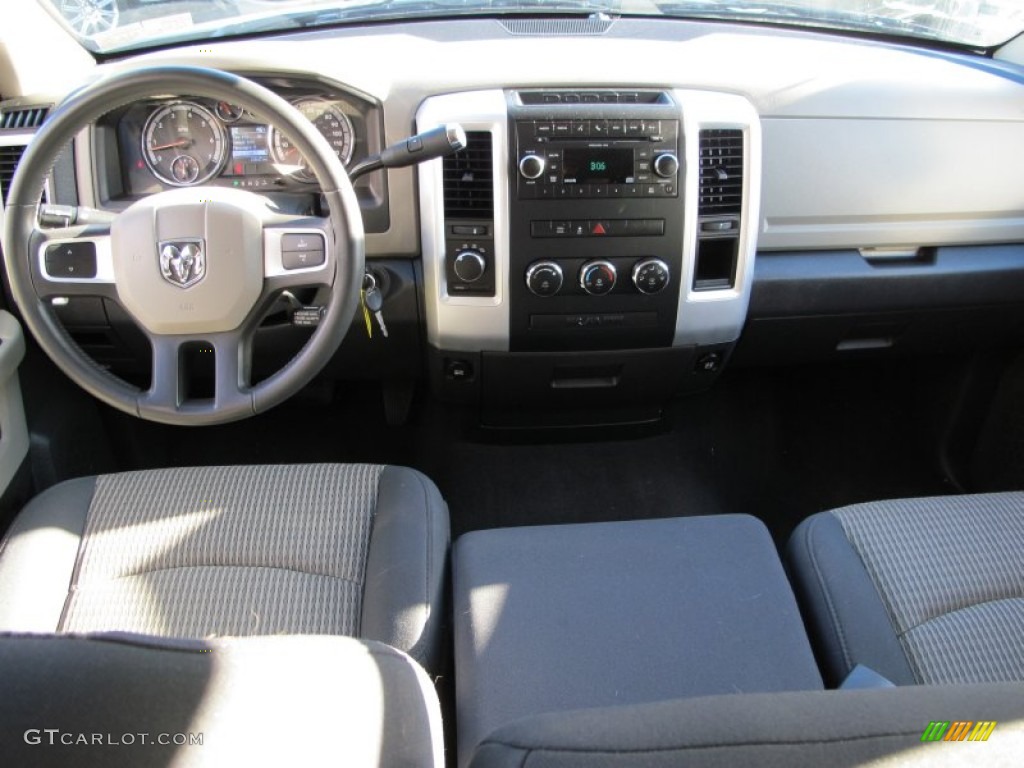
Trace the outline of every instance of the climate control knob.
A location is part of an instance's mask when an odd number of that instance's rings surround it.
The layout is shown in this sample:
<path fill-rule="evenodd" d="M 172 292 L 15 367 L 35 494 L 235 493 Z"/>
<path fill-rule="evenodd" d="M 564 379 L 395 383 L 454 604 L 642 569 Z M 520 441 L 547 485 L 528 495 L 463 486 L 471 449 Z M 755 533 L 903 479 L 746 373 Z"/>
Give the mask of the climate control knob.
<path fill-rule="evenodd" d="M 519 163 L 519 171 L 524 178 L 532 180 L 540 177 L 544 172 L 546 166 L 544 158 L 538 155 L 530 154 L 522 157 Z"/>
<path fill-rule="evenodd" d="M 486 262 L 482 255 L 476 250 L 463 250 L 456 255 L 453 261 L 453 269 L 456 275 L 462 282 L 469 283 L 475 282 L 483 276 L 486 270 Z"/>
<path fill-rule="evenodd" d="M 530 291 L 539 297 L 549 297 L 558 293 L 563 283 L 563 273 L 561 268 L 557 263 L 550 261 L 541 261 L 530 266 L 526 273 L 526 284 Z"/>
<path fill-rule="evenodd" d="M 670 278 L 670 270 L 668 265 L 662 260 L 655 258 L 650 258 L 639 261 L 632 270 L 632 280 L 635 286 L 643 294 L 655 294 L 660 292 L 668 285 Z"/>
<path fill-rule="evenodd" d="M 580 285 L 583 290 L 592 295 L 603 295 L 608 293 L 614 288 L 617 277 L 616 269 L 612 263 L 602 260 L 586 262 L 580 270 Z"/>
<path fill-rule="evenodd" d="M 653 162 L 653 169 L 658 176 L 665 178 L 674 176 L 678 172 L 679 166 L 679 162 L 675 154 L 669 153 L 664 153 L 656 156 Z"/>

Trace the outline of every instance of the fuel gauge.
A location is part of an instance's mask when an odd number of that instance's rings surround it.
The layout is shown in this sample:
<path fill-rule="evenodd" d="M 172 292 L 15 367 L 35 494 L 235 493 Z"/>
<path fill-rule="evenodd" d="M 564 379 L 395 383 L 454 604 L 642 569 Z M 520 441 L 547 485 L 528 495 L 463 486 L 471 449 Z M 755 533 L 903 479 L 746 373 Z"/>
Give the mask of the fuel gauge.
<path fill-rule="evenodd" d="M 240 119 L 244 114 L 244 108 L 226 101 L 220 101 L 216 103 L 215 110 L 217 116 L 225 123 L 233 123 Z"/>

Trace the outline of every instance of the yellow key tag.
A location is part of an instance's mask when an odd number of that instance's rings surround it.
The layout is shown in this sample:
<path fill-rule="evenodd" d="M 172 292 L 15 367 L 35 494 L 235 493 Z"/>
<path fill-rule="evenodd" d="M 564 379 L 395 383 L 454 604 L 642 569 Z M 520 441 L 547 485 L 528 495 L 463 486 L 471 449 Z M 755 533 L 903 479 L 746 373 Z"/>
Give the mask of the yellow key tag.
<path fill-rule="evenodd" d="M 365 290 L 360 290 L 360 302 L 361 306 L 368 338 L 372 339 L 372 325 L 371 316 L 365 302 Z"/>

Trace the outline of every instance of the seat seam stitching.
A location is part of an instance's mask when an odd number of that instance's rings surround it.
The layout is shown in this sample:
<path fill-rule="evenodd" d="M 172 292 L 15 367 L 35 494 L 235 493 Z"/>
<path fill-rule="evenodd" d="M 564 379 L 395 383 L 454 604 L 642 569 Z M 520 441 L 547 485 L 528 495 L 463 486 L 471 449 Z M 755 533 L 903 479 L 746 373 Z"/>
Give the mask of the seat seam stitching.
<path fill-rule="evenodd" d="M 97 489 L 100 479 L 99 475 L 93 480 L 92 491 L 81 532 L 75 561 L 69 583 L 68 589 L 55 631 L 62 632 L 70 617 L 72 599 L 79 591 L 79 584 L 87 540 L 95 502 Z"/>
<path fill-rule="evenodd" d="M 834 632 L 838 640 L 844 663 L 847 669 L 851 668 L 852 662 L 846 642 L 845 636 L 833 604 L 832 597 L 821 572 L 815 552 L 811 544 L 811 539 L 822 518 L 815 518 L 809 523 L 804 543 L 813 569 L 829 612 L 830 621 Z"/>
<path fill-rule="evenodd" d="M 1024 595 L 1014 595 L 1012 596 L 987 599 L 972 603 L 968 605 L 946 611 L 942 613 L 924 620 L 906 629 L 905 631 L 898 633 L 898 637 L 902 638 L 909 633 L 926 625 L 952 615 L 966 611 L 976 607 L 993 603 L 1011 600 L 1024 600 Z"/>
<path fill-rule="evenodd" d="M 427 487 L 419 473 L 412 473 L 420 488 L 424 502 L 423 507 L 425 519 L 426 537 L 426 546 L 425 559 L 427 564 L 423 584 L 423 602 L 425 614 L 423 629 L 418 640 L 409 651 L 410 655 L 418 661 L 422 662 L 426 655 L 425 643 L 427 630 L 432 614 L 429 598 L 429 583 L 434 565 L 432 555 L 432 541 L 431 506 Z"/>
<path fill-rule="evenodd" d="M 282 566 L 221 563 L 217 564 L 181 565 L 147 569 L 101 579 L 96 579 L 96 584 L 103 583 L 110 583 L 141 576 L 164 572 L 194 568 L 245 568 L 259 570 L 281 571 L 296 574 L 340 581 L 359 586 L 364 582 L 342 576 L 312 571 L 304 571 L 299 569 Z M 88 582 L 83 586 L 87 588 L 95 585 Z M 77 583 L 72 586 L 76 589 L 82 585 Z"/>
<path fill-rule="evenodd" d="M 852 743 L 870 740 L 919 735 L 919 730 L 904 730 L 865 734 L 856 736 L 844 736 L 815 739 L 767 740 L 763 739 L 751 741 L 698 744 L 683 744 L 663 747 L 643 748 L 611 748 L 536 746 L 521 744 L 511 740 L 486 739 L 480 743 L 480 747 L 488 745 L 524 750 L 530 753 L 541 752 L 580 754 L 654 754 L 681 751 L 689 751 L 709 749 L 734 749 L 738 747 L 762 747 Z"/>

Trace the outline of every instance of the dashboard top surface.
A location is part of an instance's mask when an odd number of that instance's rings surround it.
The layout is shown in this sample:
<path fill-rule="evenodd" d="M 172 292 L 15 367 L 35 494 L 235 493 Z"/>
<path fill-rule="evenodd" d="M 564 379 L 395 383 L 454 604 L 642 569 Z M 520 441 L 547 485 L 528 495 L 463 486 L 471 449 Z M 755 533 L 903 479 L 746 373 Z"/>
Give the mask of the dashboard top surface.
<path fill-rule="evenodd" d="M 592 28 L 555 19 L 516 25 L 494 19 L 443 20 L 346 27 L 181 47 L 115 60 L 95 67 L 92 77 L 113 69 L 165 63 L 211 66 L 258 77 L 305 77 L 380 104 L 384 144 L 399 140 L 416 131 L 416 114 L 425 100 L 441 94 L 527 87 L 679 88 L 740 95 L 750 101 L 762 121 L 764 141 L 761 222 L 758 247 L 762 249 L 861 247 L 1024 240 L 1023 154 L 1007 150 L 1024 142 L 1024 74 L 1019 67 L 978 56 L 850 36 L 741 24 L 623 18 Z M 418 255 L 420 248 L 415 168 L 388 171 L 389 229 L 367 236 L 369 255 Z M 985 185 L 978 185 L 977 168 L 985 168 Z M 79 82 L 68 74 L 68 91 Z"/>

